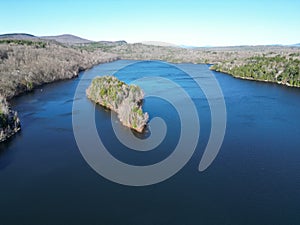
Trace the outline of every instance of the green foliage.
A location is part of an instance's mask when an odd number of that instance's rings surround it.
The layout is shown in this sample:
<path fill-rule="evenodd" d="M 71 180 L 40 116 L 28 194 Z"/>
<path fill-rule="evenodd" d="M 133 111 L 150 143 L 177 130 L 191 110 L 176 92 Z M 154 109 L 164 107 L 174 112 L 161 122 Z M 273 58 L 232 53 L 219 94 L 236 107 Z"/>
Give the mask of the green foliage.
<path fill-rule="evenodd" d="M 121 96 L 118 97 L 118 93 L 122 93 L 123 89 L 124 82 L 122 82 L 111 76 L 107 76 L 103 77 L 98 77 L 94 79 L 93 80 L 91 85 L 89 89 L 89 94 L 90 98 L 96 102 L 99 97 L 107 102 L 107 104 L 113 104 L 113 102 L 120 102 L 120 98 Z"/>
<path fill-rule="evenodd" d="M 91 52 L 98 50 L 100 50 L 104 52 L 111 52 L 115 47 L 121 45 L 117 42 L 106 43 L 100 42 L 90 42 L 92 43 L 87 43 L 75 46 L 74 47 L 79 49 Z"/>
<path fill-rule="evenodd" d="M 43 41 L 38 41 L 26 40 L 10 39 L 1 39 L 0 42 L 0 44 L 11 44 L 20 45 L 33 46 L 37 48 L 45 48 L 47 45 L 47 43 Z"/>
<path fill-rule="evenodd" d="M 245 60 L 241 63 L 239 62 L 227 63 L 229 62 L 216 64 L 211 67 L 212 70 L 223 72 L 230 74 L 236 77 L 238 77 L 256 80 L 263 81 L 275 82 L 284 84 L 290 86 L 300 87 L 300 60 L 278 55 L 277 55 L 273 57 L 257 56 L 251 57 Z"/>
<path fill-rule="evenodd" d="M 141 109 L 138 109 L 137 111 L 138 115 L 142 116 L 143 113 Z"/>
<path fill-rule="evenodd" d="M 148 120 L 148 113 L 143 113 L 141 104 L 144 95 L 142 90 L 138 86 L 134 85 L 128 85 L 112 76 L 95 77 L 87 90 L 87 96 L 93 101 L 114 111 L 118 113 L 118 117 L 123 124 L 136 130 L 140 132 L 142 131 Z"/>
<path fill-rule="evenodd" d="M 6 127 L 7 125 L 7 115 L 2 112 L 0 112 L 0 127 Z"/>
<path fill-rule="evenodd" d="M 137 125 L 136 118 L 133 118 L 132 125 L 132 126 L 135 130 L 137 127 Z"/>
<path fill-rule="evenodd" d="M 34 87 L 33 83 L 31 82 L 27 82 L 27 88 L 28 90 L 32 90 Z"/>
<path fill-rule="evenodd" d="M 105 94 L 106 96 L 107 90 L 103 88 L 103 89 L 100 90 L 100 96 L 103 97 L 104 97 Z"/>

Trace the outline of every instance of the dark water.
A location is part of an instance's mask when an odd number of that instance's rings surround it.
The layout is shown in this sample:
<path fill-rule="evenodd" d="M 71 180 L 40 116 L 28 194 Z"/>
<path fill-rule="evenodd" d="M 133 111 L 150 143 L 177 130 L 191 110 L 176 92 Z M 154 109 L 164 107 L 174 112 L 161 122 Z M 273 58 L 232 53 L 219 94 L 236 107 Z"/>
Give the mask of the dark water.
<path fill-rule="evenodd" d="M 229 76 L 214 72 L 224 94 L 227 112 L 227 127 L 225 137 L 218 156 L 208 169 L 203 172 L 198 172 L 198 165 L 208 141 L 211 124 L 211 118 L 208 103 L 203 93 L 192 80 L 175 67 L 159 62 L 142 62 L 126 68 L 115 74 L 121 79 L 129 82 L 141 76 L 161 76 L 172 80 L 184 87 L 196 105 L 200 120 L 201 130 L 198 145 L 190 161 L 174 176 L 163 182 L 149 186 L 134 187 L 117 184 L 102 177 L 92 170 L 83 158 L 76 144 L 72 127 L 72 107 L 74 94 L 80 79 L 84 79 L 87 85 L 91 77 L 113 72 L 123 61 L 118 61 L 113 63 L 101 65 L 83 73 L 78 79 L 51 84 L 14 100 L 11 105 L 20 113 L 23 130 L 8 142 L 0 144 L 0 224 L 150 224 L 231 224 L 273 224 L 300 224 L 300 90 L 275 85 L 234 79 Z M 153 97 L 145 100 L 144 110 L 149 112 L 150 118 L 161 116 L 169 127 L 166 138 L 157 149 L 147 152 L 138 152 L 130 150 L 120 144 L 112 131 L 109 112 L 97 106 L 95 117 L 99 134 L 107 148 L 111 149 L 111 154 L 124 162 L 136 165 L 149 165 L 165 159 L 172 151 L 180 134 L 179 118 L 174 107 L 166 101 Z M 211 75 L 206 65 L 192 65 L 188 66 L 202 72 L 201 80 Z M 88 100 L 84 100 L 89 108 L 93 106 Z M 124 133 L 130 132 L 128 128 L 123 128 Z M 165 92 L 174 93 L 166 87 Z M 144 138 L 150 133 L 146 133 L 139 138 Z M 178 96 L 178 101 L 185 100 Z"/>

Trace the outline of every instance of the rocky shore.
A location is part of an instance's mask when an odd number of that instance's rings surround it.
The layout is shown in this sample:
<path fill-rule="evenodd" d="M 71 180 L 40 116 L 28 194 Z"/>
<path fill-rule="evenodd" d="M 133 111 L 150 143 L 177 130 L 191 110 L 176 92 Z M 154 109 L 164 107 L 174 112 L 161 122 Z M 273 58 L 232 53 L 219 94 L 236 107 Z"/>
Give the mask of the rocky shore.
<path fill-rule="evenodd" d="M 17 112 L 10 109 L 6 101 L 3 97 L 0 96 L 0 142 L 7 140 L 9 138 L 16 133 L 21 129 L 20 122 L 19 118 L 18 117 Z"/>
<path fill-rule="evenodd" d="M 123 125 L 128 127 L 138 132 L 143 132 L 146 125 L 149 117 L 148 113 L 143 113 L 142 106 L 144 94 L 140 87 L 133 85 L 129 85 L 119 80 L 113 76 L 103 76 L 94 78 L 91 84 L 86 91 L 87 97 L 94 102 L 99 104 L 117 113 L 120 120 Z"/>

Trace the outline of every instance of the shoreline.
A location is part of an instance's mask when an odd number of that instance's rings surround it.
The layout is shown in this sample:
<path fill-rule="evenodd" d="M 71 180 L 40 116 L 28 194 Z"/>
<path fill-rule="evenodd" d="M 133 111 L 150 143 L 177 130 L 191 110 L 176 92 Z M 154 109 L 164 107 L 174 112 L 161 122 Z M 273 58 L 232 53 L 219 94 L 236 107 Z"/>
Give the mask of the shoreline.
<path fill-rule="evenodd" d="M 8 105 L 7 100 L 2 97 L 0 97 L 0 143 L 5 141 L 7 140 L 19 131 L 21 130 L 21 127 L 20 120 L 16 111 L 12 110 Z"/>
<path fill-rule="evenodd" d="M 34 91 L 40 87 L 44 86 L 45 85 L 66 80 L 69 80 L 77 78 L 81 72 L 87 71 L 95 66 L 106 63 L 114 62 L 115 61 L 120 60 L 120 57 L 116 56 L 116 57 L 109 58 L 99 63 L 96 63 L 91 66 L 84 68 L 78 69 L 77 71 L 73 71 L 74 76 L 67 78 L 69 77 L 55 79 L 52 81 L 43 83 L 35 86 L 31 89 L 30 90 L 26 89 L 24 89 L 18 92 L 13 96 L 8 97 L 10 98 L 4 98 L 7 99 L 8 102 L 13 99 L 20 96 L 27 94 Z M 16 124 L 14 125 L 7 124 L 5 127 L 1 127 L 0 134 L 0 143 L 8 141 L 10 139 L 17 133 L 21 130 L 21 122 L 18 116 L 18 112 L 15 111 L 8 106 L 6 106 L 9 111 L 9 112 L 6 116 L 5 120 L 11 120 L 11 114 L 13 113 L 15 118 Z"/>
<path fill-rule="evenodd" d="M 62 81 L 71 80 L 77 78 L 81 72 L 83 72 L 93 68 L 93 67 L 98 65 L 112 62 L 116 61 L 121 60 L 121 58 L 117 56 L 116 58 L 108 58 L 107 60 L 101 61 L 103 62 L 93 64 L 92 66 L 81 69 L 80 69 L 77 71 L 73 71 L 73 74 L 75 74 L 71 77 L 67 77 L 55 79 L 49 82 L 45 82 L 35 86 L 31 89 L 21 90 L 21 91 L 16 93 L 15 95 L 7 97 L 6 99 L 8 102 L 13 99 L 15 98 L 31 92 L 39 88 L 44 86 L 45 85 L 49 84 L 53 84 L 53 83 Z"/>
<path fill-rule="evenodd" d="M 116 112 L 121 124 L 134 130 L 140 133 L 142 133 L 144 129 L 147 124 L 149 117 L 148 113 L 144 113 L 142 108 L 142 104 L 144 99 L 144 94 L 143 90 L 139 87 L 135 85 L 129 85 L 114 76 L 107 75 L 103 76 L 94 78 L 91 83 L 86 90 L 86 94 L 87 98 L 93 102 L 111 110 L 112 111 Z"/>
<path fill-rule="evenodd" d="M 257 82 L 266 83 L 275 84 L 279 86 L 283 86 L 291 88 L 300 88 L 300 86 L 295 86 L 288 83 L 284 83 L 277 81 L 279 82 L 269 80 L 255 79 L 251 77 L 243 77 L 234 75 L 228 72 L 223 71 L 219 70 L 215 70 L 210 68 L 209 69 L 213 71 L 222 73 L 230 76 L 234 78 L 242 80 L 253 81 Z"/>
<path fill-rule="evenodd" d="M 90 66 L 85 68 L 81 68 L 76 71 L 73 71 L 73 76 L 69 77 L 59 78 L 53 80 L 49 82 L 45 82 L 41 84 L 35 86 L 30 89 L 24 89 L 18 92 L 14 95 L 6 98 L 8 102 L 12 99 L 31 92 L 42 86 L 53 83 L 66 80 L 70 80 L 78 77 L 80 73 L 90 69 L 96 66 L 101 64 L 108 63 L 124 59 L 121 57 L 116 55 L 115 57 L 108 58 L 100 62 L 95 63 Z M 210 66 L 209 69 L 213 71 L 219 72 L 230 76 L 237 79 L 267 83 L 274 84 L 291 88 L 300 88 L 299 86 L 290 85 L 289 83 L 285 83 L 267 80 L 253 79 L 255 78 L 250 77 L 246 77 L 236 76 L 228 72 L 227 72 L 220 70 L 211 69 L 212 64 L 206 64 L 206 65 Z M 6 138 L 0 140 L 0 143 L 6 141 L 12 137 L 19 131 L 22 129 L 18 128 L 15 132 L 11 133 L 12 132 L 7 132 L 1 131 L 2 133 L 4 132 L 4 134 Z M 195 63 L 191 62 L 189 63 L 196 64 L 204 64 L 206 63 Z M 5 126 L 3 130 L 7 130 L 7 126 L 6 128 Z M 145 60 L 140 60 L 143 61 Z M 14 109 L 9 109 L 12 110 Z"/>

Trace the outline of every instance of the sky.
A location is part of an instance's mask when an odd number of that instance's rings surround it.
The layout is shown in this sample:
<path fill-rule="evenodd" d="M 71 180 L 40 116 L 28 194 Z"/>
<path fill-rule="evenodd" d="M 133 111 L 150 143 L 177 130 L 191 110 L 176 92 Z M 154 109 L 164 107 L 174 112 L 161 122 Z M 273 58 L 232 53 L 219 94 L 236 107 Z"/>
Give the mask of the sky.
<path fill-rule="evenodd" d="M 95 41 L 107 40 L 111 41 L 124 40 L 130 43 L 145 41 L 162 41 L 180 45 L 203 46 L 261 45 L 266 44 L 291 44 L 300 43 L 300 0 L 233 0 L 229 1 L 223 0 L 184 0 L 180 1 L 174 0 L 153 0 L 149 1 L 137 0 L 76 0 L 0 0 L 0 34 L 9 33 L 27 33 L 39 36 L 66 34 L 71 34 Z"/>

